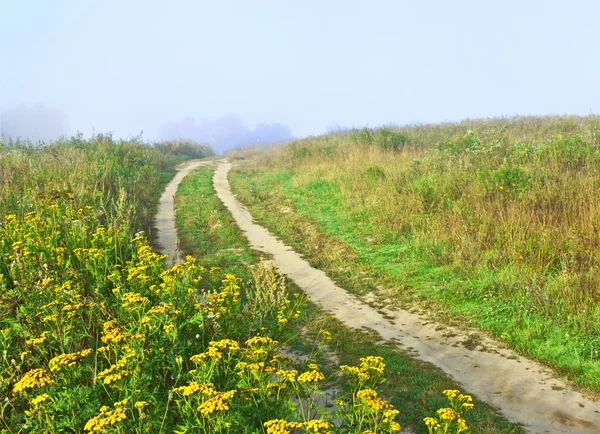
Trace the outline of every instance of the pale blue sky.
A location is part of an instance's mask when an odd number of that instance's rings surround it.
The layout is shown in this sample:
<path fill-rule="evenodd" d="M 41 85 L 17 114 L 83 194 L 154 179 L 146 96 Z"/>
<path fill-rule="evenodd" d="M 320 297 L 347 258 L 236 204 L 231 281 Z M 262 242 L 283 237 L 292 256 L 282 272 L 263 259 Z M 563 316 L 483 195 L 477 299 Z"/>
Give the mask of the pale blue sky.
<path fill-rule="evenodd" d="M 83 0 L 0 0 L 0 108 L 6 110 L 21 104 L 39 104 L 62 111 L 68 119 L 68 132 L 112 131 L 119 137 L 144 131 L 144 138 L 155 139 L 162 124 L 188 117 L 213 120 L 227 114 L 237 114 L 252 128 L 260 122 L 288 124 L 295 136 L 323 133 L 332 124 L 350 127 L 375 126 L 389 123 L 430 122 L 517 114 L 600 113 L 600 3 L 595 1 L 321 1 Z"/>

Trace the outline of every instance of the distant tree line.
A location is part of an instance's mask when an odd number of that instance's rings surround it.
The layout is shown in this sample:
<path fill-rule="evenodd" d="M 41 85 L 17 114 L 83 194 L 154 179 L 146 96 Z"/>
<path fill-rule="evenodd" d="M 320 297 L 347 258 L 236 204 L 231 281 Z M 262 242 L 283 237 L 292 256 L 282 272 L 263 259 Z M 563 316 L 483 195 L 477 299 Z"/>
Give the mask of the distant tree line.
<path fill-rule="evenodd" d="M 159 131 L 159 140 L 180 139 L 190 139 L 200 143 L 209 143 L 217 153 L 221 153 L 225 150 L 244 145 L 272 143 L 292 139 L 292 132 L 288 126 L 280 123 L 258 123 L 254 129 L 250 129 L 238 115 L 227 115 L 213 121 L 207 120 L 197 120 L 191 116 L 180 121 L 167 123 Z"/>

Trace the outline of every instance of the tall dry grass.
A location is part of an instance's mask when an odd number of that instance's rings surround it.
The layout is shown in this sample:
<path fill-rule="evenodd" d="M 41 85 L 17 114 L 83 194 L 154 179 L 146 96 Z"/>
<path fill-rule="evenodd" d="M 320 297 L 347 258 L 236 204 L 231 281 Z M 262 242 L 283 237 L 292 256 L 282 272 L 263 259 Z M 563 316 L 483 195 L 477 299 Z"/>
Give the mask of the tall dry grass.
<path fill-rule="evenodd" d="M 509 287 L 539 300 L 539 309 L 555 317 L 585 310 L 585 319 L 577 318 L 585 330 L 595 332 L 600 314 L 600 153 L 599 149 L 600 117 L 533 117 L 467 121 L 462 123 L 348 131 L 300 140 L 275 148 L 261 156 L 257 166 L 294 171 L 298 187 L 323 180 L 334 187 L 344 212 L 352 213 L 370 227 L 379 243 L 410 242 L 417 246 L 435 263 L 465 270 L 481 269 L 508 270 L 512 280 Z"/>

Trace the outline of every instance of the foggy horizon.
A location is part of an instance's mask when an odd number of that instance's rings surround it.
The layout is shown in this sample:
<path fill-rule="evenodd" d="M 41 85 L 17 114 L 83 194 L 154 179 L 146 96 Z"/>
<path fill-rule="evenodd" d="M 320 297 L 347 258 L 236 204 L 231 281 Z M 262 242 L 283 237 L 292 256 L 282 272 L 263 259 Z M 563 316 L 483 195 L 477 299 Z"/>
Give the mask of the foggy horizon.
<path fill-rule="evenodd" d="M 5 18 L 0 34 L 1 53 L 8 67 L 0 68 L 0 127 L 5 135 L 47 141 L 62 135 L 112 133 L 116 138 L 141 137 L 148 141 L 187 138 L 212 144 L 217 152 L 239 145 L 264 143 L 321 134 L 337 129 L 461 121 L 467 119 L 523 115 L 588 114 L 600 112 L 599 62 L 593 54 L 600 38 L 593 22 L 600 5 L 587 2 L 574 2 L 567 8 L 560 2 L 507 2 L 496 5 L 471 1 L 414 3 L 385 1 L 363 2 L 309 2 L 290 4 L 273 1 L 242 2 L 238 1 L 211 2 L 184 0 L 168 4 L 158 1 L 72 1 L 0 1 L 0 16 Z"/>

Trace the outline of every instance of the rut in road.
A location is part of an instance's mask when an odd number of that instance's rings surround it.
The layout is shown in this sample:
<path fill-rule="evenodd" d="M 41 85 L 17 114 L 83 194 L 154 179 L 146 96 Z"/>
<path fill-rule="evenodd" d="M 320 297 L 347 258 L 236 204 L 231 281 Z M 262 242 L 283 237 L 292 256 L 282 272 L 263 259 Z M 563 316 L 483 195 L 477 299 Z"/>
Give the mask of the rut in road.
<path fill-rule="evenodd" d="M 553 372 L 537 363 L 520 357 L 510 350 L 501 348 L 490 339 L 483 339 L 488 352 L 469 350 L 462 344 L 469 336 L 462 330 L 452 330 L 453 337 L 449 337 L 448 330 L 439 331 L 423 317 L 401 310 L 381 313 L 336 285 L 323 271 L 311 267 L 308 262 L 262 227 L 254 223 L 251 214 L 233 197 L 227 176 L 232 164 L 224 161 L 219 161 L 215 172 L 213 181 L 216 192 L 248 239 L 252 248 L 270 255 L 277 268 L 310 296 L 311 300 L 322 308 L 331 312 L 348 326 L 359 329 L 364 328 L 377 331 L 383 340 L 396 342 L 414 351 L 414 357 L 431 363 L 444 371 L 478 399 L 496 407 L 507 419 L 522 424 L 530 433 L 600 433 L 600 403 L 592 401 L 554 377 Z"/>
<path fill-rule="evenodd" d="M 175 223 L 175 218 L 174 199 L 178 186 L 186 175 L 192 170 L 198 167 L 214 164 L 209 161 L 192 160 L 192 161 L 183 163 L 177 167 L 177 174 L 168 184 L 160 197 L 154 221 L 154 225 L 157 236 L 156 242 L 158 251 L 162 254 L 167 256 L 166 262 L 169 267 L 177 263 L 183 263 L 184 259 L 179 249 L 179 243 Z"/>

